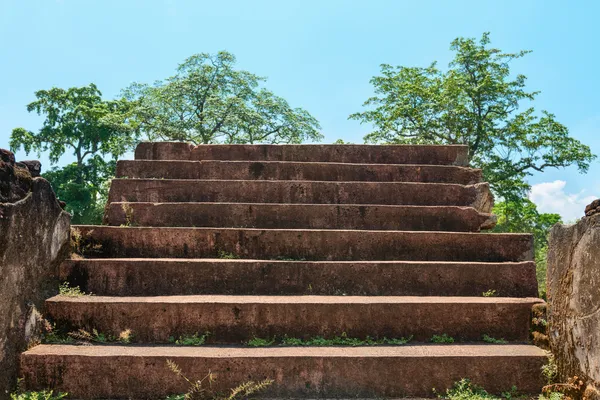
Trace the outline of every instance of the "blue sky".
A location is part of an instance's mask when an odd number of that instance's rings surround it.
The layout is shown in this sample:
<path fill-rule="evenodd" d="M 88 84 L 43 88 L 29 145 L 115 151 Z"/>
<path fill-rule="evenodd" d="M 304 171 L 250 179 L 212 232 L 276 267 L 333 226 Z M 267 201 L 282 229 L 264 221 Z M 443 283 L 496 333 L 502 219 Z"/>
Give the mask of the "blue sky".
<path fill-rule="evenodd" d="M 368 80 L 379 72 L 379 64 L 425 66 L 435 59 L 445 67 L 453 54 L 449 50 L 449 42 L 457 36 L 478 37 L 485 31 L 491 31 L 492 45 L 507 51 L 530 49 L 534 52 L 513 64 L 513 71 L 527 75 L 529 89 L 542 91 L 536 102 L 536 108 L 551 110 L 571 131 L 572 135 L 589 145 L 596 154 L 600 154 L 600 80 L 598 76 L 600 28 L 596 18 L 600 13 L 600 1 L 433 1 L 375 0 L 363 1 L 307 0 L 295 1 L 107 0 L 0 0 L 0 147 L 7 147 L 11 129 L 20 126 L 33 130 L 40 127 L 40 117 L 26 112 L 25 105 L 33 100 L 34 91 L 54 86 L 67 87 L 96 83 L 106 98 L 112 98 L 133 81 L 149 82 L 169 76 L 183 59 L 194 53 L 227 50 L 237 55 L 239 67 L 269 78 L 266 86 L 294 106 L 303 107 L 320 120 L 327 143 L 339 139 L 360 143 L 370 127 L 347 119 L 348 114 L 361 110 L 361 103 L 373 93 Z M 580 216 L 586 202 L 593 197 L 600 197 L 600 163 L 595 161 L 588 175 L 579 175 L 575 169 L 554 170 L 531 177 L 533 188 L 531 196 L 543 212 L 560 212 L 567 221 Z M 18 153 L 17 159 L 37 157 Z M 45 170 L 50 167 L 46 157 L 42 155 Z M 60 164 L 71 161 L 72 157 L 64 157 Z"/>

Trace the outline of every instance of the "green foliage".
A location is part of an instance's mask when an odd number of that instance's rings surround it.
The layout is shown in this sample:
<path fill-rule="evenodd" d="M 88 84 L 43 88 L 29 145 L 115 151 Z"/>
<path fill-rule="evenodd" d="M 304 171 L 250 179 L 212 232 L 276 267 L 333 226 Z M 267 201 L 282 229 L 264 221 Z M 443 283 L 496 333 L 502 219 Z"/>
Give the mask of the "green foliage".
<path fill-rule="evenodd" d="M 499 295 L 497 291 L 493 289 L 490 289 L 485 292 L 482 293 L 482 296 L 485 297 L 498 297 L 498 295 Z"/>
<path fill-rule="evenodd" d="M 265 389 L 273 383 L 273 380 L 267 379 L 258 382 L 250 381 L 245 382 L 231 389 L 229 395 L 225 396 L 221 396 L 212 390 L 212 384 L 217 379 L 210 371 L 202 379 L 194 381 L 186 376 L 178 365 L 171 360 L 167 360 L 167 367 L 178 377 L 184 380 L 188 385 L 188 391 L 184 394 L 176 394 L 167 397 L 167 400 L 234 400 L 240 398 L 247 398 L 253 394 Z"/>
<path fill-rule="evenodd" d="M 55 394 L 52 390 L 43 390 L 45 391 L 21 392 L 13 393 L 9 396 L 11 400 L 59 400 L 63 399 L 68 396 L 68 394 L 59 392 Z"/>
<path fill-rule="evenodd" d="M 41 175 L 50 182 L 58 197 L 66 203 L 66 211 L 72 214 L 72 224 L 101 224 L 104 209 L 108 196 L 108 191 L 111 179 L 114 175 L 116 166 L 115 160 L 106 161 L 96 154 L 79 166 L 75 163 L 68 164 L 62 168 L 55 168 Z"/>
<path fill-rule="evenodd" d="M 223 51 L 215 55 L 196 54 L 188 58 L 178 67 L 175 75 L 151 85 L 135 83 L 122 92 L 124 96 L 136 104 L 135 115 L 143 130 L 151 140 L 158 139 L 189 141 L 196 144 L 223 143 L 299 143 L 307 140 L 318 141 L 324 137 L 319 133 L 319 122 L 306 111 L 300 108 L 291 108 L 286 101 L 260 86 L 266 79 L 245 71 L 235 69 L 236 58 L 233 54 Z"/>
<path fill-rule="evenodd" d="M 454 338 L 447 335 L 447 334 L 444 334 L 440 335 L 433 335 L 431 339 L 430 338 L 430 342 L 435 343 L 454 343 L 455 341 L 455 339 Z"/>
<path fill-rule="evenodd" d="M 479 42 L 472 38 L 457 38 L 450 45 L 456 55 L 445 72 L 438 69 L 435 62 L 425 68 L 381 65 L 381 76 L 372 77 L 376 95 L 363 103 L 369 110 L 353 114 L 349 118 L 372 124 L 376 129 L 364 138 L 369 143 L 465 144 L 469 146 L 469 158 L 472 165 L 483 169 L 484 175 L 495 193 L 505 200 L 522 199 L 529 187 L 524 179 L 534 171 L 576 165 L 581 172 L 586 172 L 594 157 L 589 147 L 570 137 L 567 128 L 556 120 L 554 115 L 544 110 L 538 114 L 532 106 L 519 112 L 520 105 L 534 101 L 538 93 L 525 90 L 526 77 L 522 75 L 511 75 L 510 62 L 524 56 L 530 52 L 505 53 L 489 46 L 489 34 L 485 32 Z"/>
<path fill-rule="evenodd" d="M 287 335 L 280 339 L 276 338 L 270 339 L 254 338 L 246 344 L 253 347 L 262 347 L 271 346 L 277 344 L 281 346 L 362 346 L 385 345 L 404 345 L 412 340 L 412 336 L 405 338 L 394 338 L 390 339 L 386 338 L 378 339 L 372 338 L 368 336 L 364 339 L 348 337 L 345 332 L 342 335 L 331 338 L 326 338 L 319 336 L 307 339 L 288 337 Z"/>
<path fill-rule="evenodd" d="M 532 233 L 534 237 L 534 250 L 540 295 L 544 298 L 546 289 L 546 259 L 548 244 L 548 237 L 550 229 L 557 223 L 562 222 L 559 214 L 539 213 L 535 204 L 526 198 L 512 201 L 503 201 L 496 204 L 493 209 L 493 213 L 498 216 L 498 222 L 493 232 L 505 232 L 516 233 L 523 232 Z"/>
<path fill-rule="evenodd" d="M 233 253 L 224 251 L 223 250 L 219 250 L 218 253 L 218 258 L 223 259 L 238 259 L 241 258 L 237 255 Z"/>
<path fill-rule="evenodd" d="M 459 382 L 455 382 L 452 388 L 447 390 L 445 395 L 437 395 L 440 398 L 451 400 L 500 400 L 501 398 L 490 394 L 481 387 L 474 384 L 467 378 L 463 378 Z M 517 388 L 513 386 L 512 390 L 502 394 L 502 398 L 509 399 L 516 397 Z"/>
<path fill-rule="evenodd" d="M 495 344 L 505 344 L 509 343 L 505 340 L 503 339 L 496 339 L 486 334 L 484 334 L 482 339 L 483 339 L 484 342 Z"/>
<path fill-rule="evenodd" d="M 548 385 L 555 383 L 556 379 L 558 375 L 558 367 L 554 357 L 551 353 L 548 357 L 548 363 L 542 366 L 541 371 L 546 380 Z"/>
<path fill-rule="evenodd" d="M 67 203 L 67 210 L 73 214 L 72 222 L 78 224 L 99 223 L 106 198 L 107 179 L 113 175 L 115 163 L 105 161 L 104 157 L 109 156 L 115 159 L 132 148 L 138 139 L 137 125 L 131 120 L 132 104 L 125 99 L 110 101 L 103 100 L 101 93 L 94 84 L 66 89 L 56 88 L 35 92 L 37 100 L 27 105 L 28 111 L 46 116 L 41 129 L 37 132 L 29 131 L 23 128 L 13 128 L 9 145 L 13 151 L 23 148 L 27 154 L 33 151 L 39 153 L 48 151 L 51 163 L 55 165 L 65 153 L 71 151 L 76 159 L 74 163 L 60 169 L 55 168 L 44 175 L 52 184 L 60 199 Z"/>
<path fill-rule="evenodd" d="M 206 334 L 200 335 L 196 332 L 194 335 L 184 336 L 180 336 L 177 340 L 173 337 L 169 337 L 169 342 L 177 345 L 188 346 L 198 346 L 203 345 L 210 334 L 209 332 L 204 333 Z"/>
<path fill-rule="evenodd" d="M 71 287 L 69 283 L 67 282 L 63 282 L 63 283 L 59 285 L 59 294 L 63 296 L 70 297 L 79 297 L 87 295 L 77 286 Z"/>
<path fill-rule="evenodd" d="M 251 339 L 246 343 L 248 346 L 255 347 L 264 347 L 271 346 L 275 343 L 275 339 L 266 339 L 255 337 Z"/>

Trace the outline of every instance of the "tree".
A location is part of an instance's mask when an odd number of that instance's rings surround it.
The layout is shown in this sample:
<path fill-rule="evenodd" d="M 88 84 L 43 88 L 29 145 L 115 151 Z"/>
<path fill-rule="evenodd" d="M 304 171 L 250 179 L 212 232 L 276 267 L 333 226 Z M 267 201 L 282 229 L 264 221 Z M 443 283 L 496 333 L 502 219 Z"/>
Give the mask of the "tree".
<path fill-rule="evenodd" d="M 27 154 L 33 151 L 39 153 L 49 151 L 50 163 L 55 164 L 70 149 L 77 160 L 62 169 L 55 168 L 44 175 L 51 182 L 59 197 L 67 202 L 67 210 L 72 213 L 74 223 L 100 223 L 103 206 L 103 197 L 107 180 L 114 174 L 114 161 L 105 161 L 103 156 L 110 156 L 114 160 L 132 148 L 138 139 L 138 129 L 131 119 L 132 105 L 126 100 L 104 101 L 102 95 L 94 84 L 66 89 L 56 88 L 35 92 L 37 100 L 27 105 L 27 110 L 46 117 L 40 130 L 35 132 L 20 128 L 13 129 L 9 145 L 13 151 L 23 148 Z"/>
<path fill-rule="evenodd" d="M 541 172 L 547 169 L 576 165 L 580 172 L 586 172 L 594 156 L 588 147 L 570 136 L 567 128 L 556 120 L 554 115 L 546 111 L 537 114 L 533 106 L 519 112 L 522 103 L 534 101 L 538 93 L 525 90 L 526 77 L 520 74 L 511 79 L 509 63 L 524 56 L 530 52 L 504 53 L 500 49 L 489 48 L 489 33 L 484 33 L 479 43 L 473 38 L 456 38 L 450 46 L 456 54 L 447 71 L 440 71 L 434 62 L 427 68 L 381 65 L 381 75 L 371 79 L 376 95 L 363 103 L 369 110 L 353 114 L 349 118 L 374 125 L 375 130 L 364 138 L 367 143 L 401 143 L 464 144 L 469 146 L 469 160 L 473 166 L 482 168 L 486 179 L 496 194 L 511 202 L 524 197 L 529 187 L 525 179 L 535 171 Z"/>
<path fill-rule="evenodd" d="M 234 69 L 236 59 L 232 54 L 222 51 L 215 55 L 197 54 L 188 58 L 178 67 L 175 75 L 152 85 L 134 83 L 123 92 L 125 98 L 135 103 L 135 115 L 142 129 L 151 140 L 157 139 L 183 141 L 189 141 L 196 144 L 223 143 L 300 143 L 307 140 L 318 141 L 323 138 L 319 131 L 319 122 L 306 111 L 300 108 L 291 108 L 287 102 L 266 89 L 258 87 L 265 79 L 246 71 Z"/>
<path fill-rule="evenodd" d="M 532 233 L 534 237 L 534 249 L 538 282 L 540 285 L 540 294 L 545 295 L 546 269 L 546 258 L 548 243 L 548 235 L 550 230 L 554 224 L 562 222 L 560 215 L 548 213 L 539 213 L 535 204 L 528 199 L 520 199 L 516 201 L 503 201 L 496 204 L 493 209 L 493 213 L 499 217 L 494 232 L 505 232 L 518 233 L 523 232 Z"/>

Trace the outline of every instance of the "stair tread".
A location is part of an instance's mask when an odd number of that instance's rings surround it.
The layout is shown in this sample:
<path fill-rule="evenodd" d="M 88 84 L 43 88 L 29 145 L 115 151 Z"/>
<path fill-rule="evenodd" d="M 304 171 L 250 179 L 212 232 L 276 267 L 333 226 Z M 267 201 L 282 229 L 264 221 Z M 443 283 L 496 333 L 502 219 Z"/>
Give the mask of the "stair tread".
<path fill-rule="evenodd" d="M 184 295 L 162 296 L 140 296 L 136 297 L 124 296 L 85 296 L 73 297 L 58 295 L 46 300 L 48 302 L 91 303 L 149 303 L 172 304 L 295 304 L 427 304 L 515 304 L 544 303 L 542 299 L 531 297 L 522 298 L 512 297 L 504 297 L 432 296 L 328 296 L 306 295 L 301 296 L 291 295 L 286 296 L 270 295 Z"/>
<path fill-rule="evenodd" d="M 410 344 L 398 346 L 363 346 L 315 347 L 311 346 L 293 347 L 286 347 L 282 346 L 257 348 L 234 346 L 179 346 L 159 345 L 147 346 L 131 345 L 127 346 L 117 345 L 100 345 L 90 346 L 50 344 L 36 346 L 23 353 L 23 357 L 48 355 L 97 357 L 110 356 L 172 357 L 212 357 L 216 358 L 243 357 L 263 358 L 274 357 L 423 357 L 504 357 L 508 356 L 523 357 L 545 357 L 547 352 L 533 345 L 521 344 L 506 344 L 502 345 L 486 344 Z"/>
<path fill-rule="evenodd" d="M 89 263 L 101 263 L 114 261 L 135 263 L 138 262 L 150 262 L 154 261 L 158 262 L 181 263 L 253 263 L 286 264 L 322 264 L 326 265 L 339 264 L 351 265 L 356 264 L 384 264 L 391 265 L 395 264 L 402 265 L 416 265 L 431 266 L 448 264 L 449 265 L 480 265 L 484 266 L 505 265 L 527 265 L 534 261 L 512 261 L 498 262 L 476 261 L 428 261 L 384 260 L 380 261 L 372 260 L 342 260 L 338 261 L 322 260 L 318 261 L 310 260 L 272 260 L 241 258 L 232 259 L 216 258 L 169 258 L 139 257 L 135 258 L 113 257 L 106 258 L 72 258 L 65 261 Z"/>

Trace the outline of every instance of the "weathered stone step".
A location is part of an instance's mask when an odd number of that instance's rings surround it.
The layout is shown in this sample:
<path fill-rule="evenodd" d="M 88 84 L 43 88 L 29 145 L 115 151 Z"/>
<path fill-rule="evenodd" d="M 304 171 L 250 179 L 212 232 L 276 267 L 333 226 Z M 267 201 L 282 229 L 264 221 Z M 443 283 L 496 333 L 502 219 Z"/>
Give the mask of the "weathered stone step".
<path fill-rule="evenodd" d="M 304 162 L 254 161 L 222 161 L 216 160 L 194 161 L 122 160 L 117 163 L 116 176 L 122 178 L 204 179 L 255 180 L 297 180 L 320 181 L 374 181 L 472 184 L 481 182 L 482 176 L 481 170 L 455 166 L 433 165 L 375 164 L 328 163 Z"/>
<path fill-rule="evenodd" d="M 287 336 L 307 339 L 315 336 L 334 337 L 345 333 L 350 337 L 364 338 L 368 336 L 383 338 L 413 337 L 415 341 L 427 341 L 434 335 L 446 334 L 458 340 L 481 340 L 484 334 L 513 341 L 528 341 L 532 306 L 544 301 L 534 298 L 466 297 L 343 296 L 260 296 L 216 295 L 131 297 L 86 296 L 70 297 L 58 295 L 47 300 L 45 304 L 47 315 L 59 326 L 69 330 L 81 328 L 90 331 L 94 330 L 118 337 L 120 332 L 130 329 L 136 341 L 145 343 L 168 342 L 170 337 L 190 336 L 196 333 L 211 332 L 207 340 L 213 343 L 242 343 L 255 337 L 266 338 Z"/>
<path fill-rule="evenodd" d="M 135 151 L 135 160 L 235 160 L 268 161 L 321 162 L 396 164 L 412 164 L 453 165 L 466 166 L 468 162 L 468 147 L 463 145 L 313 145 L 202 145 L 194 146 L 187 143 L 177 142 L 143 142 L 138 145 Z"/>
<path fill-rule="evenodd" d="M 109 225 L 118 226 L 122 225 L 172 227 L 231 227 L 309 229 L 361 229 L 449 231 L 476 232 L 482 229 L 491 229 L 495 224 L 495 215 L 480 213 L 472 207 L 440 206 L 348 205 L 304 204 L 242 203 L 127 203 L 115 202 L 108 205 L 105 211 L 104 222 Z"/>
<path fill-rule="evenodd" d="M 272 295 L 326 295 L 449 296 L 481 296 L 484 291 L 495 290 L 501 297 L 534 297 L 539 295 L 534 262 L 501 263 L 445 262 L 350 261 L 332 262 L 242 260 L 230 259 L 72 259 L 62 263 L 60 269 L 60 279 L 80 288 L 85 292 L 108 296 L 190 295 L 205 294 Z"/>
<path fill-rule="evenodd" d="M 386 205 L 469 206 L 486 213 L 491 211 L 493 200 L 487 183 L 472 185 L 392 182 L 334 182 L 312 181 L 268 181 L 210 180 L 130 179 L 113 179 L 109 194 L 109 203 L 116 202 L 227 202 L 250 203 L 290 203 L 313 204 L 379 204 Z"/>
<path fill-rule="evenodd" d="M 228 253 L 239 258 L 254 259 L 359 260 L 449 261 L 485 261 L 494 262 L 517 261 L 529 261 L 533 259 L 531 234 L 502 234 L 442 232 L 339 230 L 262 229 L 218 228 L 177 228 L 119 227 L 80 225 L 74 227 L 76 234 L 81 237 L 78 251 L 85 256 L 108 258 L 218 258 L 219 254 Z"/>
<path fill-rule="evenodd" d="M 214 390 L 228 393 L 229 389 L 249 380 L 257 381 L 269 378 L 275 381 L 267 390 L 256 395 L 265 398 L 281 397 L 292 398 L 357 398 L 405 397 L 409 396 L 434 397 L 433 388 L 442 393 L 455 382 L 466 377 L 495 394 L 510 390 L 515 385 L 520 392 L 538 395 L 544 383 L 540 370 L 547 361 L 546 353 L 537 347 L 526 345 L 413 345 L 393 347 L 321 347 L 293 348 L 179 347 L 157 346 L 150 347 L 42 345 L 27 351 L 21 356 L 21 370 L 27 390 L 39 390 L 48 388 L 69 393 L 70 397 L 97 399 L 115 398 L 119 399 L 130 398 L 134 399 L 165 398 L 168 394 L 183 393 L 189 389 L 186 382 L 176 377 L 166 366 L 167 359 L 175 362 L 191 380 L 200 380 L 211 370 L 218 378 L 213 384 Z"/>

